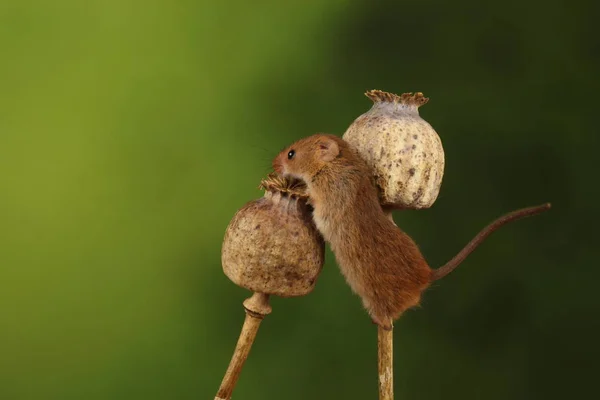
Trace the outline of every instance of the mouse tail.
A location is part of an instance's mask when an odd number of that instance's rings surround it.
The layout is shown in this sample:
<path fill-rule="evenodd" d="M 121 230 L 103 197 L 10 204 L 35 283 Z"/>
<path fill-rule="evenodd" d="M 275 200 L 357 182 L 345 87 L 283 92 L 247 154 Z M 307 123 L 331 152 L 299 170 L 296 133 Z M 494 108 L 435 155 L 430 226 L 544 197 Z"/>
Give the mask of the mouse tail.
<path fill-rule="evenodd" d="M 432 281 L 438 280 L 446 276 L 462 263 L 466 258 L 470 254 L 492 233 L 507 223 L 531 216 L 535 215 L 548 210 L 552 207 L 550 203 L 546 203 L 541 205 L 522 209 L 511 212 L 495 220 L 478 233 L 460 252 L 443 266 L 433 271 L 432 277 Z"/>

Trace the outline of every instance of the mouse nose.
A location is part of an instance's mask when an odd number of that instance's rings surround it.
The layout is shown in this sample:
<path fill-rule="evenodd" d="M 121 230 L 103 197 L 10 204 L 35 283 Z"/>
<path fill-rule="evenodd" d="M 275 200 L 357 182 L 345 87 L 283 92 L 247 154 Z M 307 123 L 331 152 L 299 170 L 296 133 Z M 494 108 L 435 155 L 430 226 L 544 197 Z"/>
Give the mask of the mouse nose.
<path fill-rule="evenodd" d="M 280 175 L 284 175 L 285 173 L 285 162 L 286 152 L 281 152 L 283 153 L 279 153 L 275 159 L 273 159 L 273 170 L 279 174 Z"/>
<path fill-rule="evenodd" d="M 283 165 L 281 159 L 281 155 L 278 155 L 273 161 L 272 165 L 275 172 L 279 173 L 277 174 L 282 174 L 283 172 Z"/>

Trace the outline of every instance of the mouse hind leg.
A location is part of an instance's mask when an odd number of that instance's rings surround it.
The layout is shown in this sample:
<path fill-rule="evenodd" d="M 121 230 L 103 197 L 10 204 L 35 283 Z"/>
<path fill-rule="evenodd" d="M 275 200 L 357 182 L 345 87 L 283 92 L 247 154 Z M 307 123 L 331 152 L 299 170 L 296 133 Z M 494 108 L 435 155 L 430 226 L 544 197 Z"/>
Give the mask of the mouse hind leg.
<path fill-rule="evenodd" d="M 383 310 L 373 307 L 373 303 L 367 299 L 363 299 L 363 304 L 365 308 L 369 314 L 373 323 L 381 327 L 386 330 L 391 330 L 393 327 L 393 319 L 388 316 L 389 315 L 386 310 Z"/>

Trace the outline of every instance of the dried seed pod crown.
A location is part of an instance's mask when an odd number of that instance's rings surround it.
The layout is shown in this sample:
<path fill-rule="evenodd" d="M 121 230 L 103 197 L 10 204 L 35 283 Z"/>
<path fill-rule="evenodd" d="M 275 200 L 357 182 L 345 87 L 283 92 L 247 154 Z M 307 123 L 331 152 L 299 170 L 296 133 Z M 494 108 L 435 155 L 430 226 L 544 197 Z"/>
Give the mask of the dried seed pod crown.
<path fill-rule="evenodd" d="M 301 181 L 281 177 L 275 174 L 271 174 L 261 182 L 260 188 L 265 190 L 265 194 L 262 198 L 249 202 L 235 214 L 227 229 L 222 248 L 222 263 L 225 274 L 236 284 L 256 292 L 284 297 L 301 296 L 309 293 L 313 289 L 324 262 L 324 241 L 314 225 L 307 201 L 306 187 Z"/>
<path fill-rule="evenodd" d="M 374 103 L 373 107 L 366 113 L 358 117 L 349 127 L 343 136 L 346 141 L 355 147 L 372 169 L 375 180 L 379 188 L 382 205 L 397 208 L 421 209 L 430 207 L 435 201 L 440 190 L 444 169 L 444 152 L 440 138 L 430 124 L 419 116 L 418 108 L 428 102 L 428 98 L 424 97 L 422 93 L 407 93 L 398 95 L 377 90 L 370 90 L 366 94 Z"/>

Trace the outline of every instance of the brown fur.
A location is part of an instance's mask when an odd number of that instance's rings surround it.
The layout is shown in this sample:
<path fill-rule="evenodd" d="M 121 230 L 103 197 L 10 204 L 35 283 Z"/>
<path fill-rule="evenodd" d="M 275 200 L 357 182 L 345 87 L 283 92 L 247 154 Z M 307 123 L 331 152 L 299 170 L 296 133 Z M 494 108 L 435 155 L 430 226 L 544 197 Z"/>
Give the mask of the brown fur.
<path fill-rule="evenodd" d="M 380 206 L 377 191 L 371 180 L 369 169 L 361 157 L 340 138 L 332 135 L 315 135 L 296 142 L 277 156 L 273 163 L 276 172 L 305 180 L 314 210 L 314 219 L 317 227 L 330 244 L 342 272 L 351 288 L 362 298 L 364 306 L 377 324 L 388 328 L 407 309 L 419 304 L 421 292 L 430 284 L 432 272 L 414 241 L 387 218 Z M 288 160 L 288 152 L 293 149 L 296 153 L 292 160 Z"/>
<path fill-rule="evenodd" d="M 515 211 L 499 218 L 486 227 L 453 258 L 443 266 L 435 270 L 430 268 L 414 241 L 388 218 L 380 206 L 377 190 L 371 178 L 372 174 L 365 162 L 345 141 L 334 135 L 317 134 L 298 141 L 281 152 L 273 161 L 273 167 L 277 173 L 302 179 L 306 184 L 310 201 L 314 207 L 313 215 L 316 226 L 330 244 L 341 270 L 352 290 L 360 296 L 373 321 L 384 328 L 391 328 L 392 324 L 405 310 L 419 304 L 421 293 L 435 280 L 442 278 L 452 271 L 481 243 L 493 232 L 506 223 L 528 216 L 537 214 L 550 208 L 550 203 Z M 292 150 L 296 153 L 292 159 L 288 159 L 288 153 Z"/>

